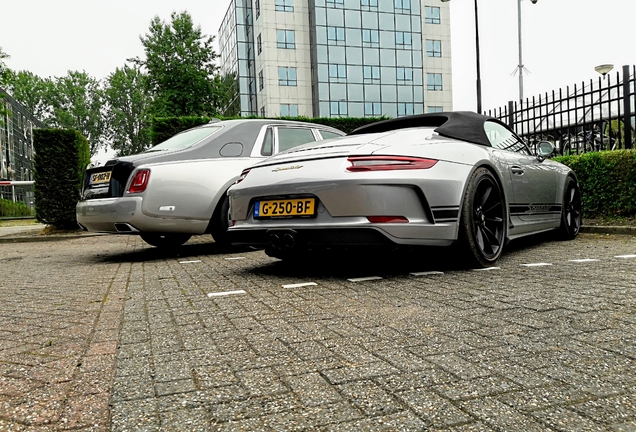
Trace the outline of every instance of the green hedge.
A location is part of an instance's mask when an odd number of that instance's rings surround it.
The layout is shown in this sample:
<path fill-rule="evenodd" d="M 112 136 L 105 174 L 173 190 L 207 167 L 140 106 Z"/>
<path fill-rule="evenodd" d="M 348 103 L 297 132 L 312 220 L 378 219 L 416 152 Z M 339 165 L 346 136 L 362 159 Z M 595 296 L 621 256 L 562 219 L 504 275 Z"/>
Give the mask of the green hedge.
<path fill-rule="evenodd" d="M 14 202 L 10 200 L 0 199 L 0 217 L 18 217 L 33 216 L 32 209 L 25 204 L 21 202 Z"/>
<path fill-rule="evenodd" d="M 580 155 L 558 157 L 554 159 L 571 167 L 575 173 L 581 186 L 584 217 L 615 216 L 636 216 L 636 150 L 618 150 L 614 151 L 593 152 Z"/>
<path fill-rule="evenodd" d="M 87 140 L 77 130 L 45 129 L 35 129 L 34 134 L 34 151 L 35 185 L 34 190 L 36 217 L 38 221 L 63 229 L 73 229 L 77 228 L 75 208 L 78 201 L 82 183 L 83 171 L 90 162 L 90 148 Z"/>
<path fill-rule="evenodd" d="M 186 117 L 169 117 L 153 118 L 150 132 L 151 136 L 152 144 L 156 145 L 164 141 L 182 131 L 209 122 L 211 117 L 203 117 L 190 116 Z M 387 117 L 349 118 L 350 117 L 332 118 L 283 117 L 271 118 L 274 119 L 279 119 L 309 122 L 333 127 L 342 131 L 348 133 L 359 127 L 382 120 L 388 119 Z M 227 120 L 241 118 L 260 118 L 262 117 L 215 117 L 221 120 Z"/>

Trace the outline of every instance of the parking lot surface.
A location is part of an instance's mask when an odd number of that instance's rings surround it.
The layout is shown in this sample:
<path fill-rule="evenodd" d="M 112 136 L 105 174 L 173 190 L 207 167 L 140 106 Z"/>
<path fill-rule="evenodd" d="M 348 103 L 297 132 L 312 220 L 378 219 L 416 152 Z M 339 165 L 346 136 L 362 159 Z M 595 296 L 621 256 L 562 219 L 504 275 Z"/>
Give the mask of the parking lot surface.
<path fill-rule="evenodd" d="M 97 430 L 129 431 L 290 430 L 373 430 L 636 431 L 636 239 L 632 236 L 584 234 L 569 243 L 541 237 L 511 245 L 495 268 L 475 272 L 452 263 L 453 255 L 423 249 L 400 257 L 376 253 L 359 260 L 354 254 L 290 265 L 249 249 L 218 252 L 209 237 L 197 237 L 181 248 L 166 252 L 149 247 L 136 237 L 102 236 L 52 242 L 0 244 L 0 431 Z"/>

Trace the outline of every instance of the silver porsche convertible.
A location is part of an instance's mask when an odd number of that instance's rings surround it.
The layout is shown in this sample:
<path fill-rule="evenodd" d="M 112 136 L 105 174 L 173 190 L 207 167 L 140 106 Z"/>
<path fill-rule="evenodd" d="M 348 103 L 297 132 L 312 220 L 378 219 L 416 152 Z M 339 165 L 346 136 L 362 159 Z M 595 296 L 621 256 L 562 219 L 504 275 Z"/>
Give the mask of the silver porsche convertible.
<path fill-rule="evenodd" d="M 231 243 L 264 247 L 269 255 L 283 259 L 297 258 L 305 251 L 365 247 L 394 248 L 398 246 L 456 246 L 467 264 L 488 267 L 497 261 L 505 244 L 512 239 L 554 229 L 561 238 L 572 239 L 577 236 L 581 223 L 580 189 L 575 175 L 567 166 L 547 159 L 555 149 L 549 141 L 539 143 L 535 154 L 507 125 L 493 118 L 470 112 L 447 112 L 406 117 L 379 122 L 357 129 L 346 137 L 297 147 L 267 159 L 245 170 L 229 191 L 231 222 L 227 237 Z"/>

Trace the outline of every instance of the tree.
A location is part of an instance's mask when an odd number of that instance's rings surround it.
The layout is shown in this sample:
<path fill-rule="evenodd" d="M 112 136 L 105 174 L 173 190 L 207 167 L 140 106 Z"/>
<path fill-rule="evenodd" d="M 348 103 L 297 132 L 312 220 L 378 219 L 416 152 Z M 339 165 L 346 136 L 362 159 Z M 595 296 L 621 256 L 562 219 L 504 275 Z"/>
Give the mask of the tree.
<path fill-rule="evenodd" d="M 8 69 L 3 61 L 9 57 L 9 55 L 5 53 L 0 46 L 0 86 L 4 86 L 7 73 Z M 0 126 L 4 125 L 4 118 L 8 113 L 8 111 L 5 107 L 3 100 L 5 95 L 0 91 Z"/>
<path fill-rule="evenodd" d="M 200 26 L 195 26 L 189 13 L 185 11 L 180 13 L 172 12 L 170 23 L 164 22 L 156 15 L 151 22 L 149 32 L 139 37 L 145 49 L 146 58 L 142 60 L 138 58 L 132 60 L 146 69 L 148 76 L 148 88 L 153 96 L 152 113 L 156 116 L 212 115 L 216 112 L 214 92 L 214 78 L 217 67 L 213 64 L 217 56 L 212 46 L 214 37 L 203 35 Z"/>
<path fill-rule="evenodd" d="M 151 100 L 146 89 L 147 76 L 142 73 L 138 67 L 131 67 L 126 65 L 122 68 L 117 68 L 107 79 L 105 87 L 106 115 L 106 136 L 112 148 L 117 151 L 118 157 L 137 153 L 151 147 L 150 130 L 150 116 L 149 111 Z"/>
<path fill-rule="evenodd" d="M 103 114 L 104 100 L 103 91 L 100 86 L 100 81 L 91 77 L 84 71 L 69 71 L 66 77 L 56 77 L 51 88 L 50 100 L 53 107 L 55 126 L 67 129 L 77 129 L 90 142 L 90 151 L 93 156 L 105 143 L 104 129 L 105 125 Z"/>
<path fill-rule="evenodd" d="M 0 47 L 0 86 L 4 86 L 4 79 L 8 70 L 9 70 L 4 62 L 4 60 L 10 58 L 10 56 L 3 51 L 2 47 Z"/>
<path fill-rule="evenodd" d="M 6 89 L 12 96 L 16 100 L 31 112 L 33 116 L 47 125 L 51 125 L 55 123 L 52 103 L 50 99 L 53 93 L 53 84 L 50 78 L 44 79 L 28 71 L 20 71 L 16 72 L 9 70 L 6 76 L 5 81 Z"/>

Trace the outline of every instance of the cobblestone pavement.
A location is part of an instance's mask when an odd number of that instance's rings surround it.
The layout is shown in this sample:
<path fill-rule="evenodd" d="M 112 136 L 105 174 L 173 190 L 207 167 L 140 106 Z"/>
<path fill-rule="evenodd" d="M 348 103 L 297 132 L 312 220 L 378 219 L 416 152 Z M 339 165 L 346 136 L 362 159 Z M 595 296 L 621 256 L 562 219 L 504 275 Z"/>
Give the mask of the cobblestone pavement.
<path fill-rule="evenodd" d="M 636 237 L 584 234 L 572 242 L 558 242 L 540 237 L 512 246 L 494 270 L 474 271 L 444 265 L 448 257 L 419 250 L 408 259 L 380 256 L 358 263 L 347 257 L 306 266 L 284 264 L 257 251 L 242 250 L 219 254 L 207 237 L 197 238 L 176 251 L 164 252 L 148 247 L 137 237 L 102 236 L 48 243 L 0 244 L 0 431 L 99 430 L 127 431 L 290 430 L 433 430 L 476 431 L 593 430 L 636 431 Z"/>

